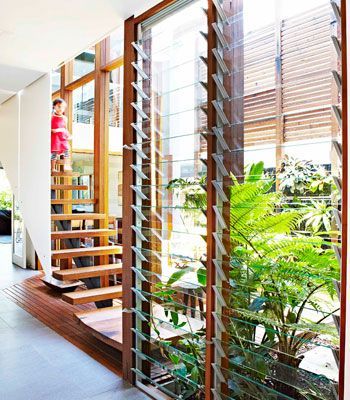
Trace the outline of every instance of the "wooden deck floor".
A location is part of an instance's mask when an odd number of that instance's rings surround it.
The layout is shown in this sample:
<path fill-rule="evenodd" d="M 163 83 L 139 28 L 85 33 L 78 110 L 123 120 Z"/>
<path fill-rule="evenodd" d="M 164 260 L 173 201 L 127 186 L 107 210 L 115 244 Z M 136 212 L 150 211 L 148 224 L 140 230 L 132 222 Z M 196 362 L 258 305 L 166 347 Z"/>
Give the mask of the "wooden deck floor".
<path fill-rule="evenodd" d="M 118 375 L 121 375 L 121 353 L 117 350 L 100 341 L 87 331 L 82 324 L 80 324 L 73 314 L 96 308 L 92 305 L 83 305 L 73 306 L 61 300 L 61 295 L 55 292 L 42 283 L 40 276 L 36 276 L 2 290 L 6 297 L 14 302 L 29 313 L 86 353 Z"/>

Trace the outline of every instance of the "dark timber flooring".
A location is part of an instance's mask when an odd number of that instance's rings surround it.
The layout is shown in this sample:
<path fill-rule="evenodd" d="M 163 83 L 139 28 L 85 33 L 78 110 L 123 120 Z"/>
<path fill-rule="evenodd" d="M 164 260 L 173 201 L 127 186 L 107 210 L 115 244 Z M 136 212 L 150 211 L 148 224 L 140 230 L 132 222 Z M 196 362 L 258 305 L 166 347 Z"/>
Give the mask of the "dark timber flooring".
<path fill-rule="evenodd" d="M 120 376 L 120 353 L 97 340 L 75 319 L 72 312 L 94 306 L 72 306 L 64 302 L 42 283 L 38 273 L 14 267 L 11 262 L 11 245 L 0 245 L 0 290 L 0 355 L 0 400 L 114 400 L 128 397 L 135 400 L 144 400 L 149 398 L 123 381 Z"/>

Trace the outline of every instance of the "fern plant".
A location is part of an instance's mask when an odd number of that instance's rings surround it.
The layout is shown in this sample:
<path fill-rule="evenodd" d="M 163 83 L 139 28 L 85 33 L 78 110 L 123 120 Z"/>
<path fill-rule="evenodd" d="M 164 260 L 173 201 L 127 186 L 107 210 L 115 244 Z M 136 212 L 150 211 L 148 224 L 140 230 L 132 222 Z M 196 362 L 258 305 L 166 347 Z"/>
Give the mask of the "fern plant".
<path fill-rule="evenodd" d="M 328 315 L 324 315 L 316 321 L 311 321 L 305 318 L 305 310 L 310 308 L 318 312 L 323 311 L 315 296 L 321 292 L 333 297 L 335 293 L 332 279 L 339 279 L 339 266 L 333 250 L 329 248 L 329 242 L 324 242 L 321 237 L 296 234 L 295 230 L 306 215 L 301 210 L 283 209 L 281 203 L 281 195 L 270 190 L 274 182 L 264 175 L 262 163 L 251 166 L 244 183 L 239 184 L 234 177 L 231 189 L 230 206 L 231 267 L 230 278 L 233 289 L 230 295 L 231 323 L 230 329 L 232 342 L 231 351 L 231 363 L 243 373 L 262 381 L 268 377 L 273 378 L 275 388 L 289 395 L 298 396 L 296 390 L 287 384 L 291 377 L 291 372 L 295 373 L 302 359 L 300 351 L 310 341 L 315 339 L 321 334 L 336 335 L 336 331 L 323 322 Z M 260 337 L 257 341 L 258 332 Z"/>

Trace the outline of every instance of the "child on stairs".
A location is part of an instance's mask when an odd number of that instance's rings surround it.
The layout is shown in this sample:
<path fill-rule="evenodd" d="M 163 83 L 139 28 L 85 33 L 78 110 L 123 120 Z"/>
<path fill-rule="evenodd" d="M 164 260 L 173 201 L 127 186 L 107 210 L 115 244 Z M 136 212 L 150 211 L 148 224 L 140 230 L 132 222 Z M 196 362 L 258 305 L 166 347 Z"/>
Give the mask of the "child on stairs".
<path fill-rule="evenodd" d="M 51 170 L 56 171 L 57 160 L 63 155 L 65 162 L 64 167 L 64 171 L 71 170 L 71 167 L 69 163 L 69 145 L 70 135 L 67 129 L 67 118 L 64 114 L 67 106 L 66 102 L 62 99 L 58 98 L 53 101 L 53 111 L 51 121 Z"/>

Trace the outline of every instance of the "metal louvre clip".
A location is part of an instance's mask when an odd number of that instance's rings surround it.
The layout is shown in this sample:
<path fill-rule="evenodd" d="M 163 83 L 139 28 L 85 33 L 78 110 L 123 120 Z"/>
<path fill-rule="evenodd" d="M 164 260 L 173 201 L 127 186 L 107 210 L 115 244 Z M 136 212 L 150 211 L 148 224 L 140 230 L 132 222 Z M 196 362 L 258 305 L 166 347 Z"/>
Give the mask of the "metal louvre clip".
<path fill-rule="evenodd" d="M 148 262 L 148 259 L 141 253 L 139 249 L 134 246 L 131 246 L 131 248 L 134 252 L 136 255 L 141 261 Z"/>
<path fill-rule="evenodd" d="M 342 127 L 342 115 L 341 111 L 339 107 L 335 105 L 332 105 L 332 110 L 335 116 L 337 121 L 340 128 Z"/>
<path fill-rule="evenodd" d="M 137 209 L 139 208 L 134 205 L 131 205 L 132 210 L 134 211 L 139 218 L 143 221 L 148 221 L 148 220 L 141 211 L 142 210 Z"/>
<path fill-rule="evenodd" d="M 215 293 L 217 299 L 222 307 L 227 307 L 227 304 L 223 296 L 222 297 L 222 293 L 218 290 L 217 286 L 213 285 L 212 287 Z"/>
<path fill-rule="evenodd" d="M 213 233 L 213 236 L 218 247 L 219 247 L 220 251 L 223 255 L 227 255 L 227 252 L 218 234 L 219 233 Z"/>
<path fill-rule="evenodd" d="M 212 26 L 222 46 L 225 50 L 227 50 L 229 49 L 229 45 L 223 33 L 220 29 L 217 23 L 213 23 Z"/>
<path fill-rule="evenodd" d="M 338 177 L 334 176 L 333 175 L 333 180 L 337 188 L 340 193 L 342 192 L 342 183 L 340 179 Z"/>
<path fill-rule="evenodd" d="M 144 174 L 140 168 L 133 164 L 129 166 L 136 172 L 136 173 L 140 178 L 145 180 L 149 180 L 149 178 Z"/>
<path fill-rule="evenodd" d="M 339 368 L 340 362 L 340 353 L 339 349 L 332 348 L 332 352 L 338 368 Z"/>
<path fill-rule="evenodd" d="M 149 140 L 149 138 L 136 123 L 131 123 L 131 125 L 133 128 L 142 139 Z"/>
<path fill-rule="evenodd" d="M 222 281 L 226 281 L 228 280 L 225 273 L 224 272 L 222 268 L 221 261 L 217 260 L 218 259 L 213 259 L 212 261 L 215 266 L 216 270 L 220 277 Z"/>
<path fill-rule="evenodd" d="M 330 1 L 333 11 L 338 23 L 341 23 L 341 13 L 340 9 L 338 5 L 335 1 L 331 0 L 331 3 Z"/>
<path fill-rule="evenodd" d="M 148 115 L 140 108 L 136 102 L 132 102 L 131 104 L 132 106 L 136 111 L 144 120 L 148 120 L 150 119 Z"/>
<path fill-rule="evenodd" d="M 224 156 L 213 153 L 212 156 L 216 164 L 220 171 L 223 176 L 228 176 L 229 174 L 224 165 L 223 161 L 223 157 Z"/>
<path fill-rule="evenodd" d="M 131 148 L 136 151 L 137 154 L 143 159 L 149 160 L 149 157 L 139 148 L 137 144 L 133 144 L 132 143 Z"/>
<path fill-rule="evenodd" d="M 141 352 L 138 350 L 134 348 L 131 348 L 131 349 L 135 354 L 136 356 L 145 361 L 147 360 L 146 354 L 145 356 L 142 352 Z"/>
<path fill-rule="evenodd" d="M 131 289 L 136 296 L 136 297 L 140 298 L 138 299 L 144 302 L 149 302 L 149 300 L 144 297 L 146 296 L 143 296 L 143 294 L 139 292 L 136 288 L 132 287 Z"/>
<path fill-rule="evenodd" d="M 342 160 L 342 146 L 337 140 L 333 140 L 332 143 L 338 156 L 340 160 L 341 162 Z"/>
<path fill-rule="evenodd" d="M 230 73 L 230 71 L 225 62 L 223 58 L 220 54 L 218 50 L 215 48 L 211 50 L 215 58 L 221 69 L 222 73 L 226 75 Z"/>
<path fill-rule="evenodd" d="M 134 308 L 131 308 L 131 311 L 140 319 L 145 322 L 147 322 L 147 318 L 138 310 Z"/>
<path fill-rule="evenodd" d="M 214 211 L 219 224 L 220 225 L 222 229 L 227 229 L 227 225 L 220 211 L 217 206 L 213 206 L 213 209 Z"/>
<path fill-rule="evenodd" d="M 338 296 L 339 301 L 340 300 L 341 294 L 341 286 L 340 281 L 334 280 L 333 279 L 333 284 Z"/>
<path fill-rule="evenodd" d="M 223 84 L 219 78 L 217 74 L 213 74 L 212 77 L 223 99 L 228 99 L 229 97 L 229 95 L 226 90 Z"/>
<path fill-rule="evenodd" d="M 213 4 L 215 5 L 217 12 L 222 22 L 226 24 L 227 25 L 229 25 L 228 18 L 225 13 L 219 0 L 213 0 Z"/>
<path fill-rule="evenodd" d="M 212 103 L 215 109 L 223 124 L 224 125 L 229 125 L 230 123 L 223 110 L 220 106 L 217 100 L 213 100 Z"/>
<path fill-rule="evenodd" d="M 213 127 L 213 131 L 215 135 L 223 150 L 229 150 L 229 147 L 225 139 L 224 140 L 223 132 L 223 128 Z"/>
<path fill-rule="evenodd" d="M 335 221 L 337 226 L 340 231 L 342 227 L 342 225 L 341 214 L 339 210 L 338 209 L 334 209 L 332 210 Z"/>
<path fill-rule="evenodd" d="M 339 58 L 341 55 L 341 45 L 339 40 L 336 35 L 331 35 L 331 39 L 338 56 Z"/>
<path fill-rule="evenodd" d="M 223 202 L 227 202 L 228 200 L 228 199 L 222 187 L 218 181 L 214 180 L 213 179 L 212 184 L 217 192 L 217 193 Z"/>
<path fill-rule="evenodd" d="M 132 65 L 138 73 L 144 80 L 148 80 L 149 78 L 148 76 L 136 62 L 133 62 L 131 63 Z"/>
<path fill-rule="evenodd" d="M 332 247 L 335 253 L 337 260 L 339 264 L 340 267 L 341 265 L 341 251 L 339 247 L 335 245 L 332 245 Z"/>
<path fill-rule="evenodd" d="M 335 81 L 339 91 L 341 91 L 342 87 L 342 80 L 340 74 L 335 70 L 330 71 L 332 72 L 333 77 Z"/>
<path fill-rule="evenodd" d="M 132 45 L 144 61 L 145 60 L 149 60 L 149 57 L 138 43 L 134 42 L 131 43 Z"/>
<path fill-rule="evenodd" d="M 214 338 L 213 336 L 212 341 L 217 351 L 221 357 L 225 357 L 226 355 L 222 347 L 221 342 L 218 338 Z"/>
<path fill-rule="evenodd" d="M 131 269 L 135 274 L 138 278 L 139 279 L 144 282 L 148 281 L 147 280 L 141 272 L 140 270 L 135 267 L 131 267 Z"/>
<path fill-rule="evenodd" d="M 218 326 L 218 327 L 221 331 L 222 332 L 226 332 L 226 328 L 222 321 L 219 317 L 215 312 L 212 312 L 212 314 Z"/>
<path fill-rule="evenodd" d="M 150 97 L 134 82 L 131 83 L 131 84 L 133 87 L 144 100 L 150 100 Z"/>
<path fill-rule="evenodd" d="M 339 315 L 332 314 L 333 321 L 339 333 L 340 329 L 340 319 Z"/>
<path fill-rule="evenodd" d="M 132 332 L 140 339 L 143 341 L 147 341 L 147 338 L 140 332 L 134 328 L 131 328 Z"/>
<path fill-rule="evenodd" d="M 148 242 L 148 239 L 144 236 L 139 228 L 133 225 L 131 227 L 136 234 L 137 236 L 140 240 Z"/>
<path fill-rule="evenodd" d="M 226 380 L 219 367 L 214 363 L 212 363 L 212 367 L 214 370 L 216 375 L 220 381 L 220 382 L 225 383 L 226 383 Z"/>
<path fill-rule="evenodd" d="M 222 400 L 222 398 L 220 394 L 218 393 L 216 389 L 212 388 L 211 391 L 213 395 L 215 400 Z"/>
<path fill-rule="evenodd" d="M 147 196 L 136 186 L 132 185 L 130 186 L 132 190 L 134 190 L 138 197 L 139 197 L 144 200 L 148 200 Z"/>

